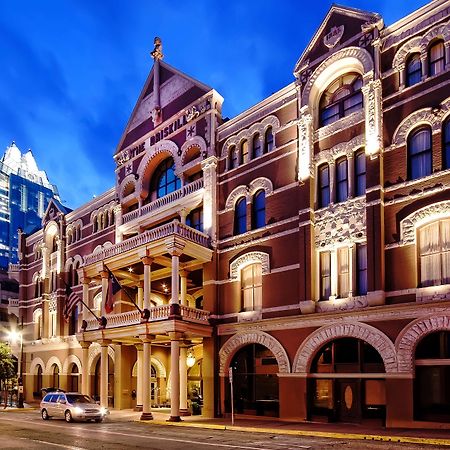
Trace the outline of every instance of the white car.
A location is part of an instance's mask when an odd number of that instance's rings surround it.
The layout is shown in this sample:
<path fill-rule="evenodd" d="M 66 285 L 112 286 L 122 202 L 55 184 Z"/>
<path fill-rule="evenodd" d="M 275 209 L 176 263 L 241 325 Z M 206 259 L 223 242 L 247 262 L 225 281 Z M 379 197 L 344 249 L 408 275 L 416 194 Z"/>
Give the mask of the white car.
<path fill-rule="evenodd" d="M 67 422 L 71 422 L 74 420 L 93 420 L 96 422 L 101 422 L 108 413 L 107 408 L 102 407 L 96 403 L 94 401 L 91 397 L 78 393 L 73 393 L 51 392 L 46 395 L 40 403 L 41 415 L 43 420 L 47 420 L 51 417 L 57 417 L 64 418 Z"/>

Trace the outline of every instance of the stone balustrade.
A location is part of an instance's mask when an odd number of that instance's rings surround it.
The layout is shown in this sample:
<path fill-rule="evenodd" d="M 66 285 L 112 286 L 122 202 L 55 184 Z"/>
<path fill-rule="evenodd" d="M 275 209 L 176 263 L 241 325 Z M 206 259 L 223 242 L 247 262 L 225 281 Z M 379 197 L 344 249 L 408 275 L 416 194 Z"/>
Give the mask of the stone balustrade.
<path fill-rule="evenodd" d="M 107 321 L 106 329 L 141 324 L 141 316 L 138 310 L 133 310 L 122 313 L 106 315 Z M 208 324 L 208 320 L 210 315 L 209 311 L 206 311 L 181 305 L 180 308 L 181 312 L 181 316 L 184 321 L 204 324 Z M 150 308 L 150 316 L 147 322 L 154 322 L 164 320 L 168 320 L 170 316 L 170 305 L 166 304 Z M 98 329 L 100 327 L 96 319 L 89 319 L 87 322 L 87 326 L 86 331 L 90 331 Z"/>
<path fill-rule="evenodd" d="M 140 217 L 142 217 L 154 212 L 174 202 L 203 188 L 203 179 L 201 178 L 190 183 L 177 190 L 157 199 L 154 201 L 145 205 L 138 209 L 130 212 L 123 215 L 122 219 L 122 223 L 125 224 L 130 222 Z"/>
<path fill-rule="evenodd" d="M 209 236 L 197 230 L 179 222 L 178 220 L 174 220 L 174 221 L 156 228 L 148 230 L 138 235 L 110 247 L 104 249 L 100 251 L 84 257 L 84 266 L 90 265 L 121 254 L 160 239 L 175 235 L 185 239 L 189 240 L 205 247 L 207 247 L 209 243 Z"/>

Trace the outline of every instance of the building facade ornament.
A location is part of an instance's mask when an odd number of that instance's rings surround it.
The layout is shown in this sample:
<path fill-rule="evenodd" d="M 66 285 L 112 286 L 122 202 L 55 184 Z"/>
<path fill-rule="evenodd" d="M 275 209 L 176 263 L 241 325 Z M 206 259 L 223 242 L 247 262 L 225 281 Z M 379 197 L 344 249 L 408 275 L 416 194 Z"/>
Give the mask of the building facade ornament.
<path fill-rule="evenodd" d="M 409 55 L 416 52 L 420 53 L 421 37 L 419 36 L 409 40 L 398 49 L 393 59 L 392 64 L 392 68 L 400 72 L 404 69 L 406 61 Z"/>
<path fill-rule="evenodd" d="M 305 106 L 300 109 L 300 116 L 298 122 L 298 137 L 299 141 L 298 146 L 298 177 L 299 181 L 303 181 L 312 176 L 312 168 L 311 161 L 313 153 L 313 118 L 309 111 L 309 106 Z"/>
<path fill-rule="evenodd" d="M 95 363 L 98 357 L 100 357 L 101 351 L 101 345 L 95 342 L 94 342 L 90 345 L 89 349 L 88 368 L 89 375 L 91 375 L 95 374 Z M 112 361 L 115 362 L 115 352 L 112 346 L 108 345 L 108 354 Z"/>
<path fill-rule="evenodd" d="M 360 135 L 355 137 L 349 141 L 340 143 L 334 146 L 329 149 L 323 150 L 316 154 L 313 161 L 315 165 L 319 165 L 325 162 L 332 162 L 340 157 L 344 156 L 348 157 L 352 157 L 355 151 L 364 146 L 365 140 L 364 135 Z"/>
<path fill-rule="evenodd" d="M 70 375 L 70 370 L 69 370 L 72 364 L 76 365 L 78 369 L 78 373 L 82 373 L 82 365 L 80 360 L 77 356 L 72 354 L 67 357 L 64 361 L 61 375 Z"/>
<path fill-rule="evenodd" d="M 397 353 L 398 363 L 398 371 L 404 373 L 414 373 L 414 367 L 415 351 L 418 343 L 426 336 L 431 333 L 439 331 L 450 331 L 450 314 L 444 314 L 434 314 L 429 316 L 429 317 L 416 319 L 404 328 L 397 337 L 395 345 Z"/>
<path fill-rule="evenodd" d="M 325 301 L 316 302 L 315 307 L 315 311 L 320 313 L 324 312 L 339 311 L 349 311 L 364 308 L 369 306 L 369 304 L 367 296 L 358 296 L 356 297 L 352 297 L 340 299 Z"/>
<path fill-rule="evenodd" d="M 233 280 L 240 280 L 241 273 L 241 269 L 250 264 L 257 263 L 261 263 L 263 276 L 270 273 L 270 258 L 268 253 L 256 251 L 252 251 L 254 252 L 249 252 L 239 257 L 233 261 L 230 265 L 230 278 Z"/>
<path fill-rule="evenodd" d="M 235 335 L 228 340 L 222 347 L 219 352 L 219 375 L 223 377 L 227 374 L 228 368 L 235 353 L 241 348 L 250 344 L 261 344 L 272 352 L 277 361 L 279 373 L 290 373 L 290 365 L 288 356 L 285 350 L 279 342 L 279 341 L 266 332 L 258 331 L 254 331 L 249 333 L 242 332 Z"/>
<path fill-rule="evenodd" d="M 340 41 L 344 33 L 345 28 L 343 24 L 339 26 L 333 26 L 327 34 L 323 37 L 323 41 L 324 45 L 330 49 L 335 47 Z"/>
<path fill-rule="evenodd" d="M 191 149 L 197 147 L 200 152 L 200 156 L 207 155 L 208 152 L 206 143 L 203 137 L 197 135 L 193 137 L 188 139 L 182 146 L 180 150 L 181 165 L 185 165 L 186 156 L 188 155 Z"/>
<path fill-rule="evenodd" d="M 258 177 L 249 184 L 249 186 L 241 185 L 234 188 L 227 198 L 225 205 L 225 211 L 230 211 L 234 210 L 236 203 L 241 197 L 245 197 L 247 203 L 251 203 L 253 195 L 259 190 L 264 190 L 266 197 L 273 194 L 273 185 L 270 179 L 263 177 Z"/>
<path fill-rule="evenodd" d="M 308 337 L 300 346 L 296 354 L 293 365 L 293 373 L 309 373 L 311 369 L 311 364 L 314 357 L 323 346 L 329 342 L 342 337 L 350 337 L 362 340 L 369 344 L 377 350 L 383 360 L 386 373 L 393 373 L 397 372 L 397 359 L 395 347 L 391 340 L 381 331 L 370 325 L 358 322 L 347 322 L 343 323 L 337 323 L 323 326 L 312 333 Z"/>
<path fill-rule="evenodd" d="M 313 141 L 317 142 L 326 138 L 333 135 L 343 129 L 351 128 L 365 120 L 365 114 L 363 109 L 353 112 L 353 113 L 327 125 L 321 127 L 314 131 L 313 137 Z"/>
<path fill-rule="evenodd" d="M 53 367 L 55 364 L 58 368 L 59 375 L 60 374 L 64 373 L 63 372 L 62 364 L 57 356 L 53 356 L 48 360 L 44 370 L 44 374 L 47 375 L 52 375 L 53 373 Z"/>

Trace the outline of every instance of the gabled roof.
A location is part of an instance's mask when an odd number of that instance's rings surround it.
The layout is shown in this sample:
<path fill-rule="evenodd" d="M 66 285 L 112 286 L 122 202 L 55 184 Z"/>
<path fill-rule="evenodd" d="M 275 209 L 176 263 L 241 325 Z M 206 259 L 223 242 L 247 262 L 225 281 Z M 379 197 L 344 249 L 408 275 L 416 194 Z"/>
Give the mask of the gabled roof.
<path fill-rule="evenodd" d="M 142 102 L 145 98 L 153 93 L 153 81 L 155 65 L 154 64 L 147 78 L 125 128 L 116 148 L 115 154 L 119 152 L 127 135 L 131 131 L 131 126 Z M 160 60 L 159 62 L 160 68 L 160 87 L 169 79 L 173 76 L 178 76 L 186 80 L 194 86 L 195 86 L 204 93 L 211 91 L 211 87 L 187 75 L 181 71 Z M 164 121 L 168 119 L 168 117 L 164 117 Z"/>
<path fill-rule="evenodd" d="M 294 70 L 294 75 L 296 76 L 310 58 L 309 57 L 312 51 L 319 46 L 324 46 L 324 51 L 328 51 L 322 42 L 324 35 L 328 33 L 330 27 L 332 27 L 337 17 L 344 18 L 348 22 L 357 22 L 357 25 L 361 25 L 365 23 L 377 23 L 382 17 L 377 13 L 369 12 L 355 8 L 333 4 L 330 8 L 327 14 L 308 45 L 296 63 Z M 341 42 L 346 40 L 345 34 Z"/>
<path fill-rule="evenodd" d="M 51 220 L 56 220 L 57 216 L 58 213 L 62 213 L 64 216 L 73 210 L 62 205 L 59 201 L 54 198 L 52 198 L 49 203 L 42 219 L 42 225 L 46 224 L 47 223 Z"/>

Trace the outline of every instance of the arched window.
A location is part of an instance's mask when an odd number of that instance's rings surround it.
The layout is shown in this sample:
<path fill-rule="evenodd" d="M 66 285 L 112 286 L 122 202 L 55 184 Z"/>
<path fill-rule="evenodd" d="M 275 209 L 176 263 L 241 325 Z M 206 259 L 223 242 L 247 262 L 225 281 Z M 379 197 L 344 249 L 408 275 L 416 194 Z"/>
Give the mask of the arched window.
<path fill-rule="evenodd" d="M 360 196 L 365 194 L 366 188 L 366 158 L 364 150 L 356 152 L 355 157 L 355 196 Z"/>
<path fill-rule="evenodd" d="M 52 386 L 55 388 L 59 388 L 59 368 L 57 364 L 55 364 L 53 365 L 52 378 Z"/>
<path fill-rule="evenodd" d="M 241 281 L 242 303 L 242 311 L 251 311 L 260 310 L 262 307 L 262 268 L 261 263 L 254 263 L 244 267 L 241 271 Z"/>
<path fill-rule="evenodd" d="M 420 54 L 414 53 L 407 58 L 406 65 L 406 86 L 408 87 L 420 82 L 422 75 L 422 69 L 421 65 Z"/>
<path fill-rule="evenodd" d="M 329 168 L 328 164 L 324 164 L 318 168 L 318 188 L 319 192 L 318 199 L 320 208 L 329 205 L 330 201 L 330 187 Z"/>
<path fill-rule="evenodd" d="M 262 152 L 261 141 L 259 133 L 258 133 L 253 136 L 253 143 L 252 154 L 252 158 L 256 158 L 262 155 Z"/>
<path fill-rule="evenodd" d="M 175 171 L 175 166 L 173 158 L 168 158 L 159 165 L 152 179 L 154 184 L 153 185 L 153 191 L 156 191 L 156 197 L 159 198 L 164 196 L 181 188 L 181 183 L 180 179 L 176 176 Z"/>
<path fill-rule="evenodd" d="M 252 209 L 252 228 L 255 229 L 263 227 L 266 225 L 265 208 L 265 190 L 260 190 L 253 196 Z"/>
<path fill-rule="evenodd" d="M 93 218 L 93 233 L 96 233 L 98 231 L 98 227 L 97 218 L 95 215 Z"/>
<path fill-rule="evenodd" d="M 186 218 L 186 225 L 198 230 L 199 231 L 203 232 L 203 209 L 202 207 L 192 210 Z"/>
<path fill-rule="evenodd" d="M 247 162 L 248 162 L 248 142 L 247 140 L 243 140 L 240 147 L 240 159 L 239 164 L 243 164 Z"/>
<path fill-rule="evenodd" d="M 272 127 L 268 127 L 265 133 L 264 148 L 264 153 L 268 153 L 268 152 L 272 151 L 274 144 L 274 137 Z"/>
<path fill-rule="evenodd" d="M 450 168 L 450 117 L 448 117 L 445 122 L 443 128 L 443 168 L 446 169 Z"/>
<path fill-rule="evenodd" d="M 429 64 L 428 71 L 429 77 L 440 73 L 444 71 L 445 67 L 445 50 L 443 41 L 437 41 L 429 47 L 428 54 L 428 62 Z"/>
<path fill-rule="evenodd" d="M 446 284 L 450 284 L 450 219 L 442 219 L 423 226 L 419 231 L 419 246 L 420 268 L 420 282 L 421 286 L 430 286 Z"/>
<path fill-rule="evenodd" d="M 320 110 L 320 127 L 334 122 L 343 117 L 347 116 L 363 107 L 363 98 L 361 90 L 362 86 L 362 76 L 356 73 L 350 73 L 340 77 L 331 83 L 321 96 L 319 108 Z"/>
<path fill-rule="evenodd" d="M 336 163 L 336 185 L 337 189 L 336 202 L 342 202 L 348 199 L 348 167 L 347 158 L 340 158 Z"/>
<path fill-rule="evenodd" d="M 57 251 L 58 249 L 58 237 L 56 234 L 53 238 L 52 245 L 52 253 Z"/>
<path fill-rule="evenodd" d="M 431 130 L 428 126 L 424 126 L 413 131 L 408 138 L 408 175 L 411 180 L 417 179 L 432 174 L 432 158 L 431 135 Z"/>
<path fill-rule="evenodd" d="M 244 196 L 237 201 L 235 208 L 234 229 L 234 234 L 236 235 L 244 233 L 247 229 L 246 222 L 246 200 Z"/>
<path fill-rule="evenodd" d="M 237 167 L 238 165 L 238 155 L 236 151 L 236 147 L 235 146 L 231 146 L 229 150 L 229 169 L 233 169 Z"/>
<path fill-rule="evenodd" d="M 79 262 L 75 262 L 73 266 L 73 276 L 72 278 L 73 282 L 73 286 L 77 286 L 79 283 L 78 271 L 77 269 L 79 268 L 80 264 Z"/>

